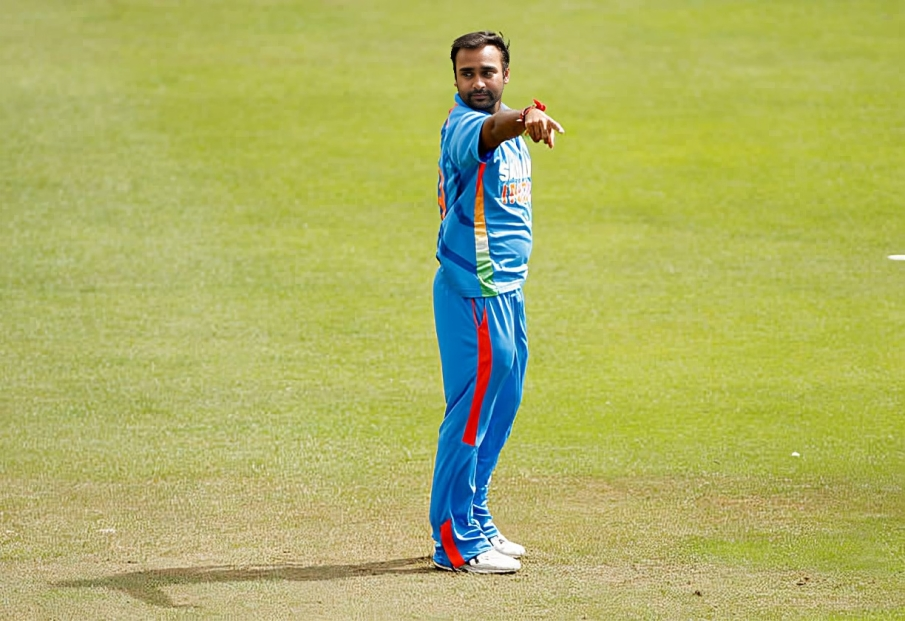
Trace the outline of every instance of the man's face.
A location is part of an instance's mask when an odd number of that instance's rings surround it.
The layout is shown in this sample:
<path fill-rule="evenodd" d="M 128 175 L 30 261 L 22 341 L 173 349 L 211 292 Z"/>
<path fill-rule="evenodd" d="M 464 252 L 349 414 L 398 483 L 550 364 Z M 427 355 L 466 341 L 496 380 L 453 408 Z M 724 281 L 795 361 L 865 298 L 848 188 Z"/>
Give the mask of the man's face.
<path fill-rule="evenodd" d="M 455 78 L 459 95 L 468 106 L 474 109 L 486 111 L 493 113 L 498 111 L 504 87 L 509 80 L 509 72 L 508 68 L 504 71 L 502 67 L 502 52 L 491 44 L 479 49 L 461 49 L 457 52 Z"/>

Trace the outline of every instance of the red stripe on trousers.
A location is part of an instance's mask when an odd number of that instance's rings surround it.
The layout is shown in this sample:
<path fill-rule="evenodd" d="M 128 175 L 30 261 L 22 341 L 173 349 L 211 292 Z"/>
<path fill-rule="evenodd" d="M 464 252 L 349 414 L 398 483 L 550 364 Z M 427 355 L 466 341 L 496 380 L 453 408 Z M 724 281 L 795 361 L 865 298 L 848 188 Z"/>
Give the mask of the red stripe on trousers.
<path fill-rule="evenodd" d="M 440 528 L 441 544 L 449 559 L 456 568 L 463 566 L 466 562 L 461 555 L 456 547 L 452 531 L 452 523 L 451 519 L 443 523 Z"/>
<path fill-rule="evenodd" d="M 492 354 L 486 309 L 484 309 L 481 323 L 478 324 L 476 312 L 476 303 L 472 300 L 474 318 L 477 329 L 478 345 L 478 364 L 475 390 L 469 416 L 463 436 L 463 442 L 474 447 L 476 443 L 476 437 L 481 410 L 490 377 L 492 362 Z"/>

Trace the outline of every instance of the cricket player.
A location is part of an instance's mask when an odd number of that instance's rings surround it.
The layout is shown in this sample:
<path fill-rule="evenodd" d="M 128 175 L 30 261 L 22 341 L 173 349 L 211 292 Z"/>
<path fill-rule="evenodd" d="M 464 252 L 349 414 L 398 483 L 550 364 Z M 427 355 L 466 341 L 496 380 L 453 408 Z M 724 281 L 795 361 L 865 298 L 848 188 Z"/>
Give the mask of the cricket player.
<path fill-rule="evenodd" d="M 524 547 L 506 539 L 495 525 L 488 507 L 488 487 L 501 451 L 509 435 L 520 403 L 528 355 L 523 289 L 532 244 L 531 161 L 524 135 L 553 149 L 555 133 L 564 133 L 562 126 L 548 115 L 540 102 L 515 110 L 501 104 L 503 89 L 510 79 L 508 43 L 497 33 L 482 31 L 464 35 L 453 42 L 451 54 L 457 92 L 455 103 L 441 129 L 441 152 L 439 160 L 438 203 L 441 217 L 436 254 L 439 264 L 432 293 L 447 410 L 440 428 L 431 494 L 430 519 L 435 547 L 432 564 L 440 569 L 485 573 L 511 573 L 520 570 Z"/>

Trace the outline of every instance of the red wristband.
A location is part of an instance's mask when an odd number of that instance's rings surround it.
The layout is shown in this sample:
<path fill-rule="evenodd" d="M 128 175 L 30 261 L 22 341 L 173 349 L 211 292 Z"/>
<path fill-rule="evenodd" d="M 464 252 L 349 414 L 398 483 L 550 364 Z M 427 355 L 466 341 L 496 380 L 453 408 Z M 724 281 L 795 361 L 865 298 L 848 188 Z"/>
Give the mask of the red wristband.
<path fill-rule="evenodd" d="M 519 122 L 523 122 L 527 114 L 530 109 L 535 108 L 543 112 L 546 110 L 546 105 L 537 99 L 533 99 L 533 104 L 523 109 L 520 114 L 519 119 L 518 117 Z"/>

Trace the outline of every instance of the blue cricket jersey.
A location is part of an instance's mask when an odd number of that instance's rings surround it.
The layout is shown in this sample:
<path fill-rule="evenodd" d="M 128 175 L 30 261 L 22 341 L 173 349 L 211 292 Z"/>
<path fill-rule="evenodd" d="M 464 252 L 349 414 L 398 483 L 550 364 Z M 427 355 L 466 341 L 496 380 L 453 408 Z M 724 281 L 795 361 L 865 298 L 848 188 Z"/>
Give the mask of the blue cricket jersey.
<path fill-rule="evenodd" d="M 531 198 L 531 161 L 527 145 L 521 136 L 506 141 L 482 157 L 479 153 L 479 142 L 482 126 L 490 113 L 469 108 L 457 94 L 454 106 L 441 130 L 441 152 L 439 162 L 438 201 L 441 219 L 436 255 L 442 272 L 452 287 L 463 297 L 489 297 L 517 289 L 525 282 L 532 243 Z"/>

